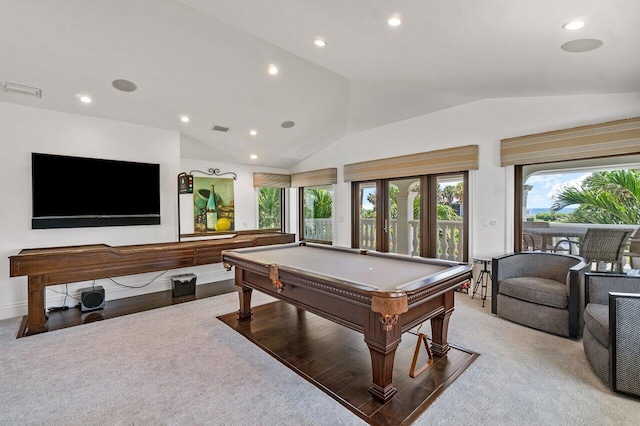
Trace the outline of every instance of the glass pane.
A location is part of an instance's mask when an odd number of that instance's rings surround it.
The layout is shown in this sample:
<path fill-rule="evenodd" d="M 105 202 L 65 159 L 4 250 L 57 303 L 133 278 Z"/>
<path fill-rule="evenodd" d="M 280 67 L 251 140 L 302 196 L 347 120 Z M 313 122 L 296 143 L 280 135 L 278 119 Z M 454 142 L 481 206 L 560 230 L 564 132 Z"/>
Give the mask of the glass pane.
<path fill-rule="evenodd" d="M 282 190 L 279 188 L 268 188 L 258 188 L 258 215 L 259 229 L 281 229 L 282 205 Z"/>
<path fill-rule="evenodd" d="M 303 188 L 304 224 L 304 239 L 318 240 L 332 242 L 332 212 L 333 194 L 332 187 L 330 186 L 310 187 Z"/>
<path fill-rule="evenodd" d="M 464 247 L 463 234 L 463 218 L 465 211 L 463 203 L 464 197 L 464 190 L 463 175 L 447 175 L 437 177 L 438 191 L 437 219 L 438 237 L 438 244 L 437 257 L 443 259 L 459 261 L 463 261 Z"/>
<path fill-rule="evenodd" d="M 587 228 L 627 227 L 636 229 L 640 223 L 640 199 L 637 194 L 637 189 L 640 184 L 640 170 L 636 164 L 628 165 L 623 169 L 616 165 L 599 165 L 586 168 L 582 162 L 562 162 L 563 170 L 557 170 L 557 165 L 549 164 L 549 170 L 536 170 L 534 174 L 527 175 L 527 169 L 522 169 L 526 178 L 522 188 L 522 250 L 550 251 L 580 254 L 583 247 L 581 243 Z M 622 260 L 626 270 L 632 268 L 630 257 L 624 256 Z"/>
<path fill-rule="evenodd" d="M 390 181 L 388 186 L 389 198 L 388 202 L 389 208 L 389 216 L 385 223 L 387 230 L 387 239 L 389 252 L 419 256 L 419 250 L 420 228 L 419 230 L 420 210 L 419 183 L 419 178 L 410 178 L 408 179 L 394 180 Z"/>
<path fill-rule="evenodd" d="M 358 248 L 376 250 L 376 219 L 377 215 L 376 208 L 376 187 L 374 182 L 365 182 L 358 185 L 360 203 L 359 244 Z"/>

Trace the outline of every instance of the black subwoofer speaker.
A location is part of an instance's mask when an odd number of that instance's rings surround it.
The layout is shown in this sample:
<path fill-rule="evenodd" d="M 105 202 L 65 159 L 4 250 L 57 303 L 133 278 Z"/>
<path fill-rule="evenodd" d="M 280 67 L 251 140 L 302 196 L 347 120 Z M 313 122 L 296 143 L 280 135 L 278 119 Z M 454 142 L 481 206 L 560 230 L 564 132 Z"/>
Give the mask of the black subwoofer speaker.
<path fill-rule="evenodd" d="M 105 292 L 103 286 L 97 286 L 93 287 L 80 289 L 81 294 L 80 307 L 81 311 L 84 312 L 96 310 L 104 308 L 105 304 Z"/>

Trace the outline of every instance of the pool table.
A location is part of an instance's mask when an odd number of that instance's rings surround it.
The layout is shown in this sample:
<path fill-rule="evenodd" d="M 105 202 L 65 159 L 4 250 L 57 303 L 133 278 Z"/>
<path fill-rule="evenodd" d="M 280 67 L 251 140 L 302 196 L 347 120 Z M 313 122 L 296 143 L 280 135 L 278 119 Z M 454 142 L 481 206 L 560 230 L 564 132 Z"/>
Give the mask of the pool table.
<path fill-rule="evenodd" d="M 447 341 L 448 321 L 454 309 L 454 290 L 464 282 L 471 280 L 471 266 L 462 263 L 309 243 L 293 243 L 272 246 L 222 251 L 222 262 L 227 269 L 235 268 L 235 280 L 239 295 L 239 320 L 249 320 L 251 316 L 251 293 L 255 289 L 362 333 L 371 355 L 373 382 L 368 391 L 377 399 L 386 403 L 396 393 L 392 377 L 395 354 L 403 333 L 427 320 L 431 320 L 432 334 L 431 350 L 435 356 L 444 356 L 450 348 Z"/>

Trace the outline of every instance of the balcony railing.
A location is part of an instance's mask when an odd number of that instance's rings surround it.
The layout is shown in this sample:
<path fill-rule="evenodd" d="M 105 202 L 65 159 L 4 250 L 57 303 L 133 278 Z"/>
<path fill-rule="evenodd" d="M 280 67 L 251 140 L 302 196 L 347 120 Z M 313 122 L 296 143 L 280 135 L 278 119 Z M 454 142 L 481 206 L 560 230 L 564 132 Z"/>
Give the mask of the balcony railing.
<path fill-rule="evenodd" d="M 438 258 L 457 261 L 462 261 L 463 251 L 463 242 L 462 221 L 438 221 Z M 413 256 L 419 256 L 420 227 L 418 220 L 407 220 L 406 240 L 398 242 L 398 219 L 391 219 L 389 225 L 389 251 L 393 253 L 409 254 Z M 305 219 L 305 238 L 332 241 L 332 219 Z M 375 219 L 360 219 L 360 243 L 359 248 L 375 250 L 376 246 L 376 226 Z"/>
<path fill-rule="evenodd" d="M 332 218 L 324 218 L 322 219 L 304 219 L 304 228 L 305 226 L 304 235 L 305 239 L 325 241 L 332 241 Z"/>

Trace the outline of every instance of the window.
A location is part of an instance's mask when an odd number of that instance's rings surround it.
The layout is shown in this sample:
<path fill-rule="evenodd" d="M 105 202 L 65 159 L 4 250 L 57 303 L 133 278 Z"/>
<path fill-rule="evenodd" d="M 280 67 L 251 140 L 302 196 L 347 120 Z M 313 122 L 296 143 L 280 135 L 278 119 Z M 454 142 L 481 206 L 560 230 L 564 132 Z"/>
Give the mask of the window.
<path fill-rule="evenodd" d="M 625 119 L 505 139 L 501 139 L 501 166 L 515 166 L 514 171 L 515 210 L 514 215 L 514 250 L 518 251 L 535 245 L 535 241 L 531 241 L 528 247 L 523 240 L 523 225 L 544 224 L 548 226 L 554 224 L 548 221 L 535 222 L 536 215 L 531 215 L 530 208 L 537 208 L 532 192 L 535 183 L 548 183 L 552 174 L 561 175 L 573 172 L 587 171 L 591 173 L 619 171 L 633 169 L 640 169 L 640 146 L 638 142 L 640 135 L 640 117 Z M 594 204 L 587 198 L 572 198 L 577 203 L 569 204 L 570 199 L 561 195 L 562 188 L 554 188 L 550 195 L 555 198 L 549 209 L 557 210 L 575 207 L 575 211 L 564 211 L 572 220 L 564 222 L 567 229 L 573 223 L 596 223 L 590 227 L 610 227 L 617 226 L 638 228 L 638 219 L 630 220 L 631 216 L 625 218 L 619 217 L 621 212 L 629 210 L 631 198 L 639 199 L 637 183 L 631 184 L 636 187 L 630 191 L 622 190 L 618 183 L 609 182 L 600 185 L 600 200 Z M 590 191 L 592 196 L 598 192 L 592 188 L 601 177 L 596 176 L 588 181 L 586 176 L 575 190 L 585 193 Z M 559 230 L 541 231 L 530 225 L 528 234 L 532 235 L 545 236 L 544 244 L 540 245 L 540 250 L 548 250 L 549 236 Z M 535 174 L 548 178 L 537 182 L 527 180 Z M 618 216 L 614 224 L 610 221 L 614 216 Z M 597 220 L 594 215 L 602 216 Z M 588 212 L 589 218 L 583 215 Z M 547 208 L 546 204 L 539 208 Z"/>
<path fill-rule="evenodd" d="M 462 261 L 467 259 L 464 253 L 466 251 L 465 226 L 466 222 L 465 201 L 465 176 L 461 174 L 437 175 L 437 227 L 438 231 L 437 240 L 437 258 Z"/>
<path fill-rule="evenodd" d="M 478 145 L 468 145 L 344 165 L 344 180 L 352 182 L 352 247 L 368 248 L 375 245 L 376 250 L 465 262 L 468 257 L 468 219 L 465 212 L 468 201 L 468 171 L 478 169 Z M 376 200 L 374 208 L 364 197 Z M 375 223 L 375 232 L 367 228 Z M 429 174 L 415 175 L 418 170 Z M 440 193 L 447 194 L 446 198 L 441 197 Z"/>
<path fill-rule="evenodd" d="M 566 229 L 596 227 L 622 227 L 637 228 L 640 223 L 640 198 L 637 190 L 640 186 L 640 156 L 624 156 L 520 166 L 516 166 L 516 227 L 515 250 L 553 250 L 560 237 L 542 238 L 534 228 L 545 227 L 561 227 Z M 569 249 L 563 246 L 558 249 Z"/>
<path fill-rule="evenodd" d="M 300 215 L 302 219 L 300 222 L 300 239 L 327 243 L 331 243 L 333 238 L 332 233 L 333 201 L 333 189 L 331 185 L 299 187 Z"/>
<path fill-rule="evenodd" d="M 257 188 L 258 194 L 258 229 L 266 229 L 283 230 L 284 218 L 284 201 L 284 188 L 265 187 L 261 187 Z"/>

